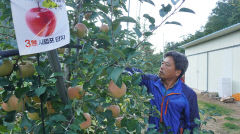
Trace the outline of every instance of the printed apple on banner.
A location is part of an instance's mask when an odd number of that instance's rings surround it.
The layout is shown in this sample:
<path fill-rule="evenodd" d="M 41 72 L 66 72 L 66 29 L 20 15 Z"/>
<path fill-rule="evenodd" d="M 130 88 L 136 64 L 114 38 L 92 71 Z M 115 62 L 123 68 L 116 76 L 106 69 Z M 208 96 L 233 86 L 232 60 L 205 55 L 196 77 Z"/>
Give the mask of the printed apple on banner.
<path fill-rule="evenodd" d="M 37 7 L 29 10 L 26 14 L 26 22 L 28 26 L 33 33 L 38 36 L 43 36 L 45 37 L 50 35 L 54 32 L 56 25 L 56 18 L 53 12 L 50 10 L 46 8 L 43 8 Z"/>
<path fill-rule="evenodd" d="M 70 36 L 68 16 L 67 15 L 65 1 L 63 0 L 11 0 L 11 7 L 14 25 L 18 47 L 20 55 L 26 55 L 43 52 L 59 48 L 67 44 L 69 44 L 70 40 Z"/>

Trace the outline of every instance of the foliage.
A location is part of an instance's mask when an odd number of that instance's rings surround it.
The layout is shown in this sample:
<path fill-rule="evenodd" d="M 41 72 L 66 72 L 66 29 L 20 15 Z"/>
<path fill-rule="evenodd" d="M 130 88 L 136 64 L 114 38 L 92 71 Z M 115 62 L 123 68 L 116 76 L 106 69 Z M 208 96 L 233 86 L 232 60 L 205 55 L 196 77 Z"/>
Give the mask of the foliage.
<path fill-rule="evenodd" d="M 208 21 L 205 26 L 205 30 L 204 31 L 205 35 L 209 34 L 227 27 L 240 22 L 239 15 L 240 4 L 239 0 L 231 0 L 229 1 L 218 2 L 217 4 L 217 6 L 216 8 L 212 10 L 212 14 L 209 18 Z"/>

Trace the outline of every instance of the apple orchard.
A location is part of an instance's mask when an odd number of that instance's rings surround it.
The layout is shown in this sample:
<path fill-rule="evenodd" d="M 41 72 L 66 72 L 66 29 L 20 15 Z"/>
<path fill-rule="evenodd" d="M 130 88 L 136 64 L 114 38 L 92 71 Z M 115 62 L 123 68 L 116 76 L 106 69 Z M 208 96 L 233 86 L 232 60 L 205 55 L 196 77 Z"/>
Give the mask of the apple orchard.
<path fill-rule="evenodd" d="M 66 5 L 72 9 L 67 11 L 68 15 L 70 30 L 70 44 L 54 51 L 58 52 L 57 57 L 60 63 L 61 71 L 55 73 L 46 52 L 25 56 L 13 55 L 6 57 L 1 57 L 0 72 L 0 97 L 1 101 L 0 114 L 0 133 L 29 133 L 33 134 L 46 133 L 54 133 L 58 134 L 65 133 L 99 133 L 103 134 L 107 133 L 111 134 L 116 133 L 144 133 L 148 128 L 155 127 L 148 124 L 148 118 L 150 106 L 149 102 L 151 95 L 147 93 L 147 89 L 138 85 L 141 80 L 140 74 L 129 75 L 125 70 L 126 67 L 136 67 L 142 69 L 143 67 L 152 68 L 151 64 L 147 64 L 145 49 L 151 46 L 147 39 L 156 29 L 166 22 L 168 18 L 180 9 L 184 1 L 173 1 L 169 0 L 166 4 L 159 8 L 160 16 L 164 20 L 155 24 L 155 19 L 148 14 L 145 14 L 140 18 L 145 19 L 144 29 L 140 22 L 128 16 L 127 0 L 66 0 Z M 6 51 L 17 49 L 16 42 L 11 14 L 10 1 L 0 0 L 1 25 L 5 31 L 6 35 L 1 35 L 0 41 L 0 46 L 1 50 Z M 31 27 L 32 32 L 38 34 L 38 36 L 47 36 L 51 33 L 56 21 L 52 21 L 51 27 L 46 31 L 38 32 L 41 30 L 34 28 L 32 23 L 26 24 Z M 58 8 L 54 0 L 42 0 L 44 5 L 41 9 L 42 12 L 48 12 L 47 8 Z M 64 84 L 67 96 L 63 97 L 60 93 L 56 85 L 59 77 L 64 78 Z M 150 0 L 139 0 L 144 4 L 154 7 L 154 2 Z M 127 23 L 131 24 L 131 28 L 125 28 Z M 35 23 L 39 24 L 44 23 L 37 19 Z M 181 24 L 177 22 L 168 22 L 168 24 Z M 47 13 L 51 19 L 54 14 L 49 13 Z M 183 11 L 189 12 L 186 7 Z M 63 103 L 63 98 L 68 101 Z M 33 12 L 29 10 L 29 15 Z M 150 131 L 147 133 L 155 133 Z"/>

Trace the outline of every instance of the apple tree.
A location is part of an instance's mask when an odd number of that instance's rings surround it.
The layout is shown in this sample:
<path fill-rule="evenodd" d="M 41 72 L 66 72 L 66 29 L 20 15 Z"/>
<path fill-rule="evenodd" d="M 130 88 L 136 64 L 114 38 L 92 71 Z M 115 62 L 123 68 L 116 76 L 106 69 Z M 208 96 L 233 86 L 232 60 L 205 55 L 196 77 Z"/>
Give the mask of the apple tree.
<path fill-rule="evenodd" d="M 146 19 L 148 28 L 143 30 L 141 24 L 133 18 L 128 16 L 127 0 L 67 0 L 69 22 L 71 35 L 71 42 L 66 46 L 57 50 L 58 54 L 56 58 L 59 62 L 53 63 L 49 59 L 49 55 L 45 53 L 23 56 L 9 53 L 14 49 L 17 49 L 16 42 L 11 14 L 10 1 L 0 0 L 0 44 L 1 50 L 0 69 L 0 96 L 1 100 L 0 117 L 0 132 L 3 133 L 101 133 L 145 133 L 147 129 L 155 126 L 148 123 L 148 118 L 150 105 L 149 100 L 152 96 L 147 93 L 147 89 L 138 85 L 141 80 L 140 74 L 138 73 L 131 75 L 125 71 L 125 67 L 134 67 L 141 68 L 145 63 L 142 50 L 146 47 L 152 46 L 148 39 L 152 33 L 163 24 L 171 24 L 182 25 L 177 21 L 167 22 L 168 18 L 177 12 L 185 12 L 194 13 L 191 9 L 181 7 L 185 0 L 181 1 L 176 1 L 172 0 L 158 8 L 163 21 L 156 24 L 154 17 L 146 13 L 142 17 Z M 57 82 L 58 78 L 64 78 L 64 83 L 66 90 L 67 96 L 63 96 L 59 91 L 59 86 Z M 57 8 L 55 0 L 42 0 L 42 6 L 49 8 Z M 141 2 L 150 6 L 155 6 L 154 2 L 150 0 L 138 0 Z M 53 64 L 60 64 L 61 71 L 57 72 L 53 71 Z M 132 28 L 125 28 L 127 23 L 133 24 Z M 4 55 L 3 52 L 9 52 L 8 56 Z M 153 130 L 147 133 L 155 133 Z"/>

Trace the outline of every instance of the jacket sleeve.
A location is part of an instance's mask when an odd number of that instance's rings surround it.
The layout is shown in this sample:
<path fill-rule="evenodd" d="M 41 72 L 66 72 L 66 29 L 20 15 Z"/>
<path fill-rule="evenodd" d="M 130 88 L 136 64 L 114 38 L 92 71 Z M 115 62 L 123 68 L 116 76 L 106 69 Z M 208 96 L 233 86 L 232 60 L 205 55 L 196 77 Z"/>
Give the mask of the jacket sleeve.
<path fill-rule="evenodd" d="M 158 78 L 157 77 L 157 76 L 150 74 L 144 74 L 142 70 L 137 68 L 125 68 L 125 72 L 126 70 L 128 74 L 131 75 L 135 74 L 136 73 L 141 73 L 141 82 L 138 84 L 141 86 L 146 86 L 148 91 L 149 92 L 151 93 L 150 89 L 151 90 L 150 85 L 151 85 L 151 81 Z"/>
<path fill-rule="evenodd" d="M 199 114 L 198 104 L 197 99 L 197 94 L 189 87 L 185 84 L 183 84 L 183 92 L 184 94 L 187 98 L 189 106 L 189 111 L 190 111 L 189 115 L 190 121 L 190 126 L 191 134 L 193 133 L 193 129 L 196 128 L 197 128 L 200 126 L 198 125 L 193 121 L 197 118 L 198 119 L 200 119 Z"/>
<path fill-rule="evenodd" d="M 190 110 L 190 127 L 191 131 L 196 127 L 200 127 L 193 121 L 197 118 L 198 119 L 200 119 L 199 112 L 199 110 L 197 100 L 197 96 L 195 92 L 192 92 L 194 93 L 190 96 L 189 100 Z"/>
<path fill-rule="evenodd" d="M 191 127 L 190 123 L 191 125 L 190 120 L 190 106 L 188 100 L 186 99 L 187 102 L 186 105 L 184 112 L 184 124 L 183 128 L 191 131 Z M 181 132 L 179 133 L 181 134 Z"/>

